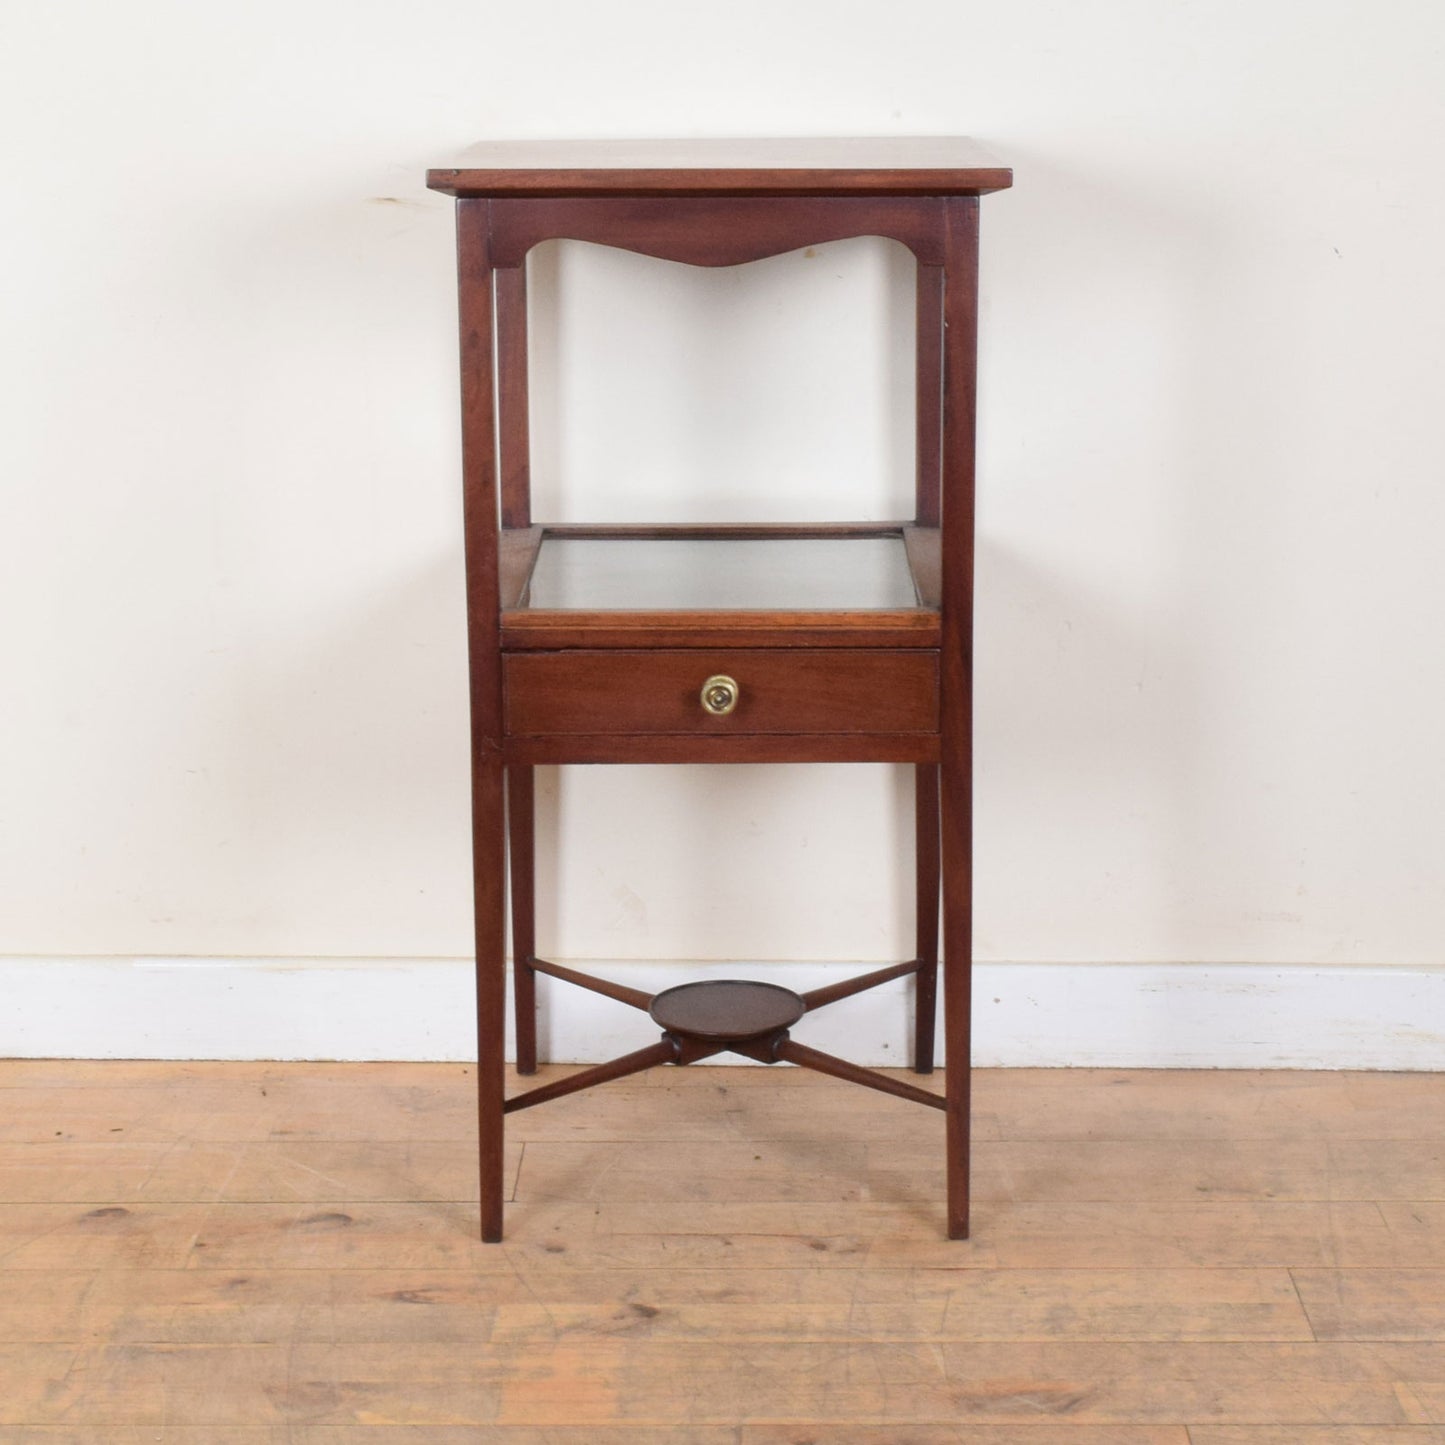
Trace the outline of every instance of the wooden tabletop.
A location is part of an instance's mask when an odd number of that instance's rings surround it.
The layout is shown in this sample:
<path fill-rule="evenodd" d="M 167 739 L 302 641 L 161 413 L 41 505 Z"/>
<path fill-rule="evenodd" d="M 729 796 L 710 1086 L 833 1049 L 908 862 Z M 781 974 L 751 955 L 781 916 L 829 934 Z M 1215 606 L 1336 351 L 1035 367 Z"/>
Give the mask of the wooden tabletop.
<path fill-rule="evenodd" d="M 468 148 L 457 167 L 429 170 L 428 187 L 456 196 L 663 195 L 696 194 L 747 195 L 977 195 L 1010 187 L 1013 173 L 970 139 L 953 137 L 876 137 L 823 139 L 580 140 L 487 142 Z"/>

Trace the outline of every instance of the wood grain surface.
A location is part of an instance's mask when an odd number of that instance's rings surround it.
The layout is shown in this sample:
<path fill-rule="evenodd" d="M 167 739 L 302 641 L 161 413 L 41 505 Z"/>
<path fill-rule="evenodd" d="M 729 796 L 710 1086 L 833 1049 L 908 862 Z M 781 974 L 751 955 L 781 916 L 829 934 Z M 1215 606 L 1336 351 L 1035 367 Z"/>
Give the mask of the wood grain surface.
<path fill-rule="evenodd" d="M 428 171 L 429 187 L 453 195 L 504 196 L 642 194 L 678 195 L 701 190 L 717 194 L 977 194 L 1009 187 L 1013 173 L 975 141 L 960 137 L 862 137 L 854 138 L 809 138 L 499 141 L 474 145 L 452 166 Z"/>
<path fill-rule="evenodd" d="M 476 1239 L 474 1071 L 466 1065 L 0 1063 L 0 1431 L 4 1445 L 452 1445 L 457 1442 L 713 1445 L 1437 1445 L 1445 1436 L 1445 1099 L 1438 1076 L 1084 1071 L 976 1072 L 972 1239 L 945 1241 L 938 1115 L 793 1069 L 663 1068 L 512 1117 L 504 1243 Z M 542 1083 L 572 1071 L 543 1065 Z"/>

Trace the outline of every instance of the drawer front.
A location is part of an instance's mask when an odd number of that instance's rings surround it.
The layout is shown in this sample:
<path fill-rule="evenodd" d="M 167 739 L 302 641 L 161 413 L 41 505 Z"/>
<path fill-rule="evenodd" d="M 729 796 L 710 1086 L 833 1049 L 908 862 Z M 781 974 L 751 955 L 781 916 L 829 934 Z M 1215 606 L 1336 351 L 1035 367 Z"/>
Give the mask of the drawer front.
<path fill-rule="evenodd" d="M 927 650 L 811 649 L 518 652 L 504 658 L 506 732 L 513 736 L 649 733 L 758 734 L 936 733 L 938 729 L 938 653 Z M 703 700 L 704 686 L 710 682 L 709 707 Z"/>

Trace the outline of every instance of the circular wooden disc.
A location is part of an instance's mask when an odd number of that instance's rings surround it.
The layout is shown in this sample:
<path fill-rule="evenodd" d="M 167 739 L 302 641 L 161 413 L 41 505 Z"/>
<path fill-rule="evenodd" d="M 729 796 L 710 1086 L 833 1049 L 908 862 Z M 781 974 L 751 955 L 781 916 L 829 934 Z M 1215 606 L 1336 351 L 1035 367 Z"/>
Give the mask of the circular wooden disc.
<path fill-rule="evenodd" d="M 706 980 L 675 986 L 654 996 L 649 1015 L 662 1029 L 680 1037 L 716 1042 L 750 1039 L 792 1027 L 806 1011 L 802 998 L 793 991 L 774 984 L 737 980 Z"/>

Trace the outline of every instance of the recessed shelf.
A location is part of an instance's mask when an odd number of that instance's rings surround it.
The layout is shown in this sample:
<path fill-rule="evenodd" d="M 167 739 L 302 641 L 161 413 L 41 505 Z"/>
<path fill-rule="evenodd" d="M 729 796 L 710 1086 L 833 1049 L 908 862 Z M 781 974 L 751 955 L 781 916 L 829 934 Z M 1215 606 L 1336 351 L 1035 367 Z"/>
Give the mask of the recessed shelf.
<path fill-rule="evenodd" d="M 901 533 L 889 536 L 829 538 L 587 538 L 544 535 L 530 581 L 526 605 L 535 610 L 640 611 L 817 611 L 898 610 L 919 607 Z"/>

